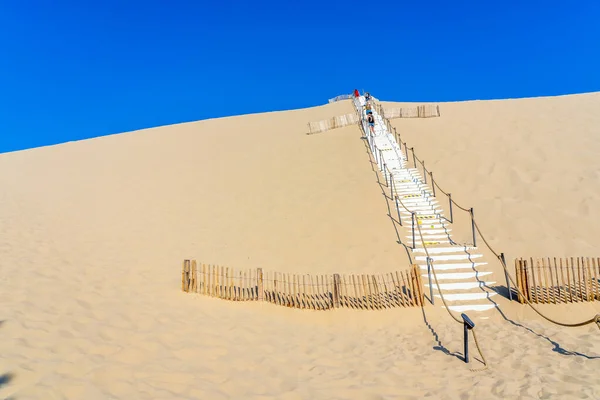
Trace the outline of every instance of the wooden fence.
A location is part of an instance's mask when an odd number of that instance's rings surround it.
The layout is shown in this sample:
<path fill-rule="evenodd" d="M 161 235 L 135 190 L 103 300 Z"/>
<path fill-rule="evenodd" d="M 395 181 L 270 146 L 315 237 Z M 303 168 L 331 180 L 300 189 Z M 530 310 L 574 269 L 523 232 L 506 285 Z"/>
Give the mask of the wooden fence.
<path fill-rule="evenodd" d="M 329 103 L 333 103 L 339 101 L 348 99 L 352 99 L 354 96 L 353 94 L 346 94 L 344 95 L 339 95 L 333 98 L 328 100 Z"/>
<path fill-rule="evenodd" d="M 528 260 L 521 258 L 515 260 L 516 280 L 519 289 L 530 303 L 567 303 L 600 300 L 600 287 L 599 283 L 600 273 L 600 258 L 571 257 L 563 259 L 539 258 L 534 261 L 533 257 Z M 524 303 L 524 299 L 519 295 L 519 302 Z"/>
<path fill-rule="evenodd" d="M 385 118 L 389 119 L 400 118 L 420 118 L 439 117 L 440 115 L 439 105 L 424 105 L 411 108 L 388 108 L 384 110 L 384 114 Z"/>
<path fill-rule="evenodd" d="M 423 287 L 419 267 L 415 264 L 407 271 L 401 271 L 380 275 L 301 275 L 273 272 L 263 272 L 261 268 L 242 271 L 220 266 L 202 264 L 198 265 L 195 260 L 184 260 L 182 272 L 182 290 L 233 301 L 264 301 L 283 306 L 302 309 L 325 310 L 341 307 L 373 310 L 400 307 L 424 306 Z"/>
<path fill-rule="evenodd" d="M 356 124 L 359 122 L 359 117 L 354 113 L 334 117 L 329 119 L 315 122 L 309 122 L 307 135 L 322 132 L 333 129 L 338 128 L 349 125 Z"/>

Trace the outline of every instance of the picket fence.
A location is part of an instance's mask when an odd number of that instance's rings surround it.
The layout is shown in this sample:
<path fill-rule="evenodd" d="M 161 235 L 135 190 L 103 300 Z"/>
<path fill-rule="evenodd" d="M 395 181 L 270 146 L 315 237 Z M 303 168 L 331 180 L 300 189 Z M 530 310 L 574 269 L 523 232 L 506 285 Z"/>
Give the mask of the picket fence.
<path fill-rule="evenodd" d="M 519 289 L 530 303 L 567 303 L 600 300 L 600 287 L 599 283 L 600 273 L 600 258 L 586 258 L 582 257 L 561 259 L 546 257 L 548 258 L 537 258 L 534 263 L 534 258 L 526 259 L 521 258 L 515 260 L 516 280 Z M 519 295 L 519 302 L 524 303 L 523 297 Z"/>
<path fill-rule="evenodd" d="M 360 118 L 354 113 L 335 117 L 325 120 L 308 123 L 308 130 L 307 135 L 313 134 L 345 126 L 354 124 L 358 124 Z"/>
<path fill-rule="evenodd" d="M 343 100 L 351 99 L 354 97 L 353 94 L 347 94 L 343 95 L 339 95 L 333 98 L 328 100 L 329 103 L 332 103 Z"/>
<path fill-rule="evenodd" d="M 423 105 L 415 107 L 407 108 L 388 108 L 384 109 L 383 113 L 384 117 L 388 119 L 401 118 L 420 118 L 439 117 L 440 115 L 439 105 Z"/>
<path fill-rule="evenodd" d="M 414 264 L 409 270 L 377 275 L 343 275 L 337 274 L 303 275 L 265 271 L 260 268 L 255 269 L 241 270 L 215 265 L 198 264 L 195 260 L 184 260 L 182 272 L 182 291 L 190 292 L 233 301 L 264 301 L 278 305 L 301 309 L 326 310 L 342 307 L 358 309 L 375 310 L 400 307 L 414 307 L 425 305 L 423 287 L 419 267 Z"/>

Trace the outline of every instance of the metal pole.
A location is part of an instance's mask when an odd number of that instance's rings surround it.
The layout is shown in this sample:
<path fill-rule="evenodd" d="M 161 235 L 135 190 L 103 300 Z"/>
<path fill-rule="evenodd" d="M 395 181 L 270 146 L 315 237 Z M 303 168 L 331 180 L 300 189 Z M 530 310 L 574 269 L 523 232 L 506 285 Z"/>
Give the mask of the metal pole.
<path fill-rule="evenodd" d="M 413 212 L 411 213 L 412 223 L 412 231 L 413 247 L 411 248 L 415 249 L 416 248 L 415 241 L 415 213 Z"/>
<path fill-rule="evenodd" d="M 425 167 L 425 163 L 426 162 L 422 161 L 423 173 L 424 179 L 424 183 L 427 184 L 427 172 Z"/>
<path fill-rule="evenodd" d="M 414 167 L 416 170 L 416 157 L 414 151 L 414 147 L 411 148 L 411 149 L 413 156 L 413 161 Z"/>
<path fill-rule="evenodd" d="M 433 196 L 435 197 L 436 195 L 435 187 L 435 183 L 433 177 L 433 172 L 430 172 L 431 183 L 432 185 Z"/>
<path fill-rule="evenodd" d="M 387 170 L 387 166 L 385 162 L 383 164 L 383 171 L 386 182 L 386 187 L 389 187 L 388 177 Z"/>
<path fill-rule="evenodd" d="M 468 335 L 469 329 L 467 324 L 466 322 L 462 325 L 464 325 L 464 355 L 465 363 L 469 363 L 469 359 L 468 342 Z"/>
<path fill-rule="evenodd" d="M 434 305 L 433 286 L 431 272 L 431 266 L 430 259 L 431 258 L 427 257 L 427 263 L 428 273 L 430 292 L 430 300 L 432 305 Z"/>
<path fill-rule="evenodd" d="M 399 222 L 402 227 L 401 214 L 399 208 L 398 200 L 398 196 L 395 196 L 395 201 L 398 217 Z"/>
<path fill-rule="evenodd" d="M 405 151 L 406 161 L 408 164 L 408 148 L 406 142 L 405 144 Z"/>
<path fill-rule="evenodd" d="M 509 278 L 508 273 L 506 268 L 506 264 L 505 260 L 504 253 L 500 253 L 501 262 L 503 263 L 504 270 L 508 291 L 509 296 L 509 300 L 512 301 L 512 292 Z"/>
<path fill-rule="evenodd" d="M 470 210 L 470 211 L 472 222 L 473 241 L 473 246 L 476 247 L 476 235 L 475 230 L 474 215 L 474 211 L 472 207 Z"/>
<path fill-rule="evenodd" d="M 450 216 L 450 222 L 453 223 L 453 217 L 452 204 L 451 193 L 448 193 L 449 202 Z"/>
<path fill-rule="evenodd" d="M 394 184 L 393 175 L 390 171 L 389 175 L 390 177 L 390 199 L 394 199 Z"/>

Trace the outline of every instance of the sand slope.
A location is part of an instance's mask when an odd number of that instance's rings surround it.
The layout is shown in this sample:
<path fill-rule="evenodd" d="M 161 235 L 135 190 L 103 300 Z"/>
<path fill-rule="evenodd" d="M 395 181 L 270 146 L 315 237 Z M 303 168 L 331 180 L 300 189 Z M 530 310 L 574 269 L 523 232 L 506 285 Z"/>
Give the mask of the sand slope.
<path fill-rule="evenodd" d="M 236 399 L 537 398 L 600 398 L 598 328 L 590 327 L 571 330 L 554 327 L 537 320 L 515 304 L 504 310 L 513 323 L 496 314 L 491 319 L 477 321 L 483 349 L 493 369 L 473 374 L 456 356 L 462 351 L 461 331 L 441 309 L 315 312 L 292 310 L 266 304 L 238 304 L 181 293 L 179 279 L 181 260 L 186 257 L 240 268 L 257 267 L 285 272 L 383 272 L 405 267 L 407 259 L 387 215 L 388 211 L 357 127 L 348 127 L 317 135 L 305 136 L 307 122 L 352 112 L 349 101 L 310 109 L 218 119 L 146 130 L 0 156 L 0 321 L 0 396 L 18 399 L 174 399 Z M 491 151 L 485 153 L 497 170 L 485 184 L 443 175 L 446 166 L 469 169 L 439 151 L 443 139 L 465 135 L 461 118 L 474 113 L 480 118 L 469 120 L 474 130 L 502 136 L 487 121 L 497 114 L 493 107 L 502 107 L 507 124 L 523 125 L 519 102 L 538 102 L 537 109 L 552 101 L 582 115 L 565 115 L 579 131 L 593 132 L 591 111 L 597 94 L 562 98 L 444 105 L 440 120 L 398 121 L 415 134 L 408 138 L 458 199 L 472 198 L 487 228 L 500 214 L 485 198 L 497 181 L 519 186 L 502 201 L 524 203 L 525 184 L 500 170 L 504 158 Z M 538 239 L 499 223 L 493 239 L 512 252 L 538 249 Z M 593 245 L 590 237 L 560 234 L 564 252 L 587 250 L 577 243 Z M 576 305 L 553 311 L 559 316 L 573 318 L 594 313 L 599 307 Z M 551 222 L 532 219 L 526 226 L 556 235 L 565 229 Z M 600 192 L 591 183 L 572 195 L 577 203 Z M 545 129 L 530 122 L 529 134 L 518 140 L 525 142 Z M 426 141 L 423 134 L 435 134 L 445 118 L 445 136 Z M 514 174 L 531 164 L 518 167 L 523 157 L 515 157 L 511 166 Z M 538 207 L 553 207 L 552 200 L 543 200 Z M 584 226 L 593 233 L 593 222 L 585 221 Z M 513 244 L 516 234 L 526 243 Z"/>
<path fill-rule="evenodd" d="M 600 149 L 600 92 L 576 95 L 526 99 L 445 103 L 440 104 L 441 117 L 426 119 L 394 119 L 393 124 L 428 167 L 444 190 L 451 192 L 455 200 L 466 207 L 474 207 L 478 221 L 487 234 L 489 240 L 510 258 L 525 256 L 598 256 L 600 228 L 596 221 L 600 220 Z M 387 107 L 401 106 L 401 103 L 385 103 Z"/>

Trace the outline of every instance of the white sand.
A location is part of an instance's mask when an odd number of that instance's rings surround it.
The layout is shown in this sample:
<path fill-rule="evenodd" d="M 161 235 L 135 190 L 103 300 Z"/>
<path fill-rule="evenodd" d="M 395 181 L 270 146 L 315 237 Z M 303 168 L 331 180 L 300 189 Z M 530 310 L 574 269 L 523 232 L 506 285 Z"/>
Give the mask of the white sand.
<path fill-rule="evenodd" d="M 402 309 L 375 312 L 344 310 L 326 312 L 298 311 L 263 303 L 234 303 L 180 292 L 180 265 L 183 257 L 240 268 L 261 268 L 286 272 L 383 272 L 406 268 L 407 257 L 399 244 L 357 126 L 306 136 L 306 122 L 351 112 L 349 101 L 310 109 L 235 117 L 152 129 L 0 156 L 0 321 L 0 396 L 21 399 L 363 399 L 600 398 L 598 328 L 561 329 L 539 320 L 521 305 L 502 303 L 502 310 L 517 326 L 495 313 L 489 320 L 477 320 L 479 336 L 491 369 L 475 373 L 454 355 L 462 353 L 462 330 L 440 308 Z M 442 104 L 442 118 L 393 121 L 457 201 L 474 207 L 490 240 L 510 257 L 546 255 L 596 255 L 599 184 L 599 94 L 555 98 Z M 577 304 L 543 309 L 558 317 L 571 321 L 596 313 L 600 306 Z"/>

